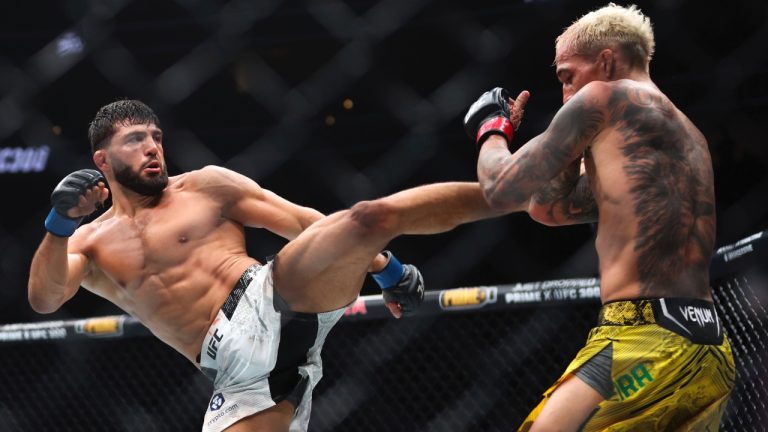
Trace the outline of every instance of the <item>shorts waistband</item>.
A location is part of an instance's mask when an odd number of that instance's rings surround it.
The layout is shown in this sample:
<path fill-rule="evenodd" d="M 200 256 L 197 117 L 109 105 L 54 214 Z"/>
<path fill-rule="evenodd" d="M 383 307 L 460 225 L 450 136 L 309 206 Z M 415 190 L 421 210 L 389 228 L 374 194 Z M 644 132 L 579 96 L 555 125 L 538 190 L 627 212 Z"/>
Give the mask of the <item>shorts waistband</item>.
<path fill-rule="evenodd" d="M 652 299 L 640 299 L 610 302 L 603 305 L 599 311 L 598 325 L 605 326 L 617 325 L 626 326 L 652 324 L 664 321 L 664 317 L 682 309 L 693 308 L 692 317 L 700 310 L 707 309 L 714 313 L 714 303 L 705 300 L 684 298 L 654 298 Z M 711 318 L 707 312 L 703 318 L 707 320 Z"/>
<path fill-rule="evenodd" d="M 657 323 L 653 311 L 653 302 L 658 302 L 659 299 L 642 299 L 638 300 L 617 301 L 604 304 L 600 309 L 598 321 L 598 325 L 603 326 L 626 326 L 650 324 Z"/>
<path fill-rule="evenodd" d="M 598 321 L 598 326 L 636 326 L 650 324 L 655 324 L 689 339 L 694 343 L 703 344 L 721 344 L 724 336 L 724 330 L 721 322 L 718 317 L 717 310 L 713 302 L 699 299 L 683 298 L 658 298 L 656 299 L 640 299 L 607 303 L 600 310 Z"/>
<path fill-rule="evenodd" d="M 220 312 L 224 314 L 227 320 L 231 320 L 235 310 L 240 300 L 259 269 L 261 268 L 261 264 L 257 263 L 254 263 L 247 268 L 242 274 L 220 308 Z M 202 353 L 198 353 L 195 360 L 197 364 L 201 364 Z M 209 341 L 210 335 L 205 337 L 203 345 L 206 346 Z M 209 377 L 213 380 L 215 376 L 215 370 L 212 371 L 213 375 Z M 203 372 L 209 375 L 204 368 L 203 367 Z"/>
<path fill-rule="evenodd" d="M 245 270 L 240 277 L 227 298 L 222 305 L 221 310 L 227 318 L 231 320 L 233 314 L 240 300 L 259 269 L 261 268 L 261 264 L 257 263 L 254 263 Z"/>

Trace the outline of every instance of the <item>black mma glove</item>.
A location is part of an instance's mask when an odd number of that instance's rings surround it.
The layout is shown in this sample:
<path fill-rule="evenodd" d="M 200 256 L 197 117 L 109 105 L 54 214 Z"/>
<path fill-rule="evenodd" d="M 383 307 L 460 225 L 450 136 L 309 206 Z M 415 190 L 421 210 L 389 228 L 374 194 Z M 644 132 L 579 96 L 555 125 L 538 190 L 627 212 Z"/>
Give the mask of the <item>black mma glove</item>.
<path fill-rule="evenodd" d="M 508 144 L 512 142 L 514 127 L 510 120 L 509 97 L 508 90 L 497 87 L 480 96 L 470 107 L 464 118 L 464 128 L 469 137 L 475 140 L 479 151 L 484 141 L 491 135 L 500 135 L 505 137 Z"/>
<path fill-rule="evenodd" d="M 382 289 L 382 293 L 384 301 L 389 304 L 394 303 L 400 305 L 400 310 L 404 316 L 413 314 L 423 301 L 424 295 L 424 284 L 422 275 L 415 266 L 408 264 L 402 264 L 388 251 L 384 251 L 383 254 L 389 258 L 387 264 L 380 272 L 372 273 L 372 276 Z"/>
<path fill-rule="evenodd" d="M 92 169 L 83 169 L 74 172 L 66 176 L 55 188 L 51 196 L 51 203 L 53 207 L 45 221 L 45 226 L 48 232 L 60 237 L 67 237 L 71 236 L 79 225 L 83 218 L 72 218 L 66 215 L 68 210 L 78 205 L 80 197 L 89 189 L 95 186 L 100 182 L 106 183 L 105 179 L 99 171 Z"/>

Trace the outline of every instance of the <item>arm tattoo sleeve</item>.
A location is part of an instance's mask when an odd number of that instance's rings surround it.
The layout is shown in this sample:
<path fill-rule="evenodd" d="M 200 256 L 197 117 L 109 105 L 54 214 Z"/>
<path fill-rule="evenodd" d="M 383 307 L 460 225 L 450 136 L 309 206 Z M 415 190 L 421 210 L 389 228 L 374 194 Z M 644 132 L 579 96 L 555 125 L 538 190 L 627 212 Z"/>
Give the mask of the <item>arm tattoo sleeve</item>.
<path fill-rule="evenodd" d="M 533 197 L 535 204 L 546 208 L 549 221 L 560 225 L 571 224 L 588 223 L 597 221 L 598 215 L 598 209 L 590 186 L 588 176 L 580 174 L 581 158 L 578 158 L 565 170 L 548 184 L 535 193 Z"/>
<path fill-rule="evenodd" d="M 494 206 L 517 210 L 537 192 L 545 187 L 577 158 L 603 127 L 606 118 L 599 98 L 580 92 L 561 108 L 555 116 L 546 131 L 528 142 L 512 155 L 505 149 L 498 147 L 484 149 L 479 160 L 478 175 L 485 195 Z M 580 206 L 586 210 L 589 201 L 582 195 L 590 189 L 586 185 L 573 190 L 578 193 L 572 197 L 572 202 L 568 204 L 568 212 Z"/>

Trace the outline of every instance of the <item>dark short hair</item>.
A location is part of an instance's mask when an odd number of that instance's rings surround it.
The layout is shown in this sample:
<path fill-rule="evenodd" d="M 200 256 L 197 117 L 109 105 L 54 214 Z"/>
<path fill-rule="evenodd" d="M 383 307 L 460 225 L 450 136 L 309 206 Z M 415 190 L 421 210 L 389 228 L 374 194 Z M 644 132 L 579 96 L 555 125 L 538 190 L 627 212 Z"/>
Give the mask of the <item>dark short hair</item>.
<path fill-rule="evenodd" d="M 104 106 L 100 108 L 91 122 L 89 127 L 88 134 L 92 154 L 99 149 L 104 147 L 115 131 L 115 126 L 120 125 L 149 124 L 152 123 L 160 127 L 159 119 L 152 109 L 144 103 L 137 100 L 121 99 Z"/>

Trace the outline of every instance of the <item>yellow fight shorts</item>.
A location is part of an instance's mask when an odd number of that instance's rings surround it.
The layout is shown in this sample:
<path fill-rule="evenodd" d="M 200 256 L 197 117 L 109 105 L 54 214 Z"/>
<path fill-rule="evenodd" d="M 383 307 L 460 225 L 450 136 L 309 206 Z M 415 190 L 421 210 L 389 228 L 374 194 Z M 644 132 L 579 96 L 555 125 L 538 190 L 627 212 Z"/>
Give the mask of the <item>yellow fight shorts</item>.
<path fill-rule="evenodd" d="M 735 380 L 735 366 L 729 342 L 712 303 L 700 300 L 667 298 L 659 299 L 622 301 L 605 304 L 601 309 L 597 326 L 590 331 L 587 342 L 556 383 L 545 392 L 543 400 L 526 418 L 518 431 L 527 431 L 560 383 L 588 368 L 595 369 L 596 358 L 604 357 L 604 384 L 594 384 L 590 378 L 584 380 L 606 398 L 583 426 L 584 431 L 717 431 Z"/>

